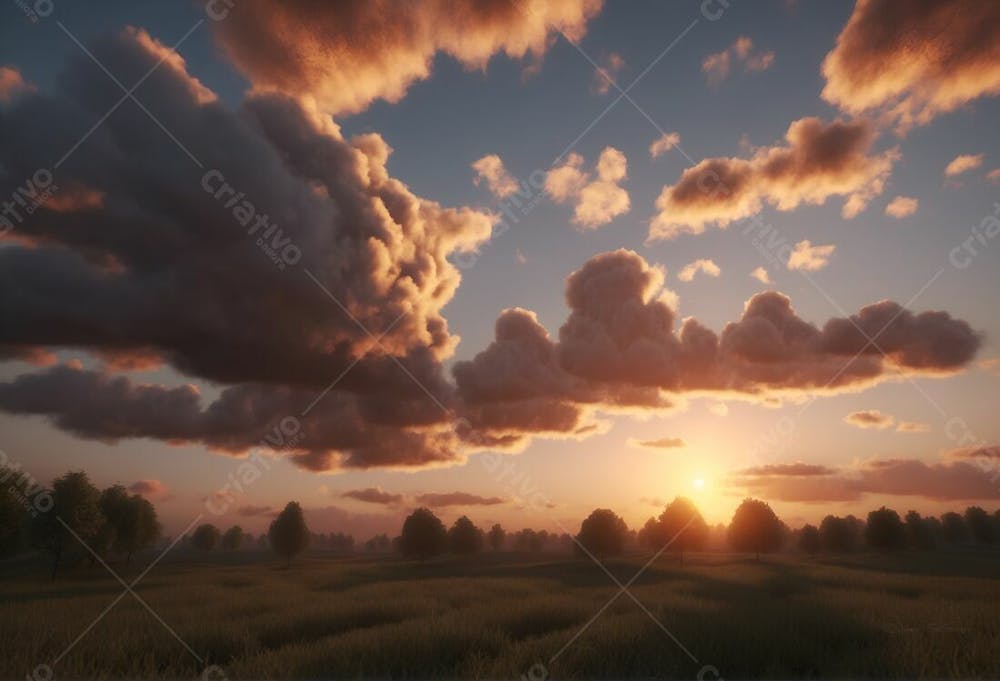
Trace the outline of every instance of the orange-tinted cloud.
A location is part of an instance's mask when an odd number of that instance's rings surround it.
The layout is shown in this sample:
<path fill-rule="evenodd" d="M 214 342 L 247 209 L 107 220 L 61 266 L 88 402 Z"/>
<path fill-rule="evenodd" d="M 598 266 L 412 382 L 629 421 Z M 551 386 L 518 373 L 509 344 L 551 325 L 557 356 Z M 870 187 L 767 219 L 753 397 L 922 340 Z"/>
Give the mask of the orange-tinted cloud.
<path fill-rule="evenodd" d="M 447 3 L 430 0 L 403 2 L 354 0 L 326 3 L 298 0 L 276 3 L 265 0 L 241 0 L 223 20 L 212 22 L 217 39 L 236 66 L 246 74 L 257 91 L 278 91 L 294 98 L 310 96 L 324 111 L 335 114 L 359 113 L 376 99 L 397 102 L 413 83 L 429 78 L 436 53 L 448 54 L 469 69 L 485 69 L 491 57 L 501 53 L 513 59 L 529 58 L 539 62 L 559 32 L 575 42 L 585 35 L 587 22 L 601 10 L 601 0 L 522 0 L 516 3 L 505 0 L 462 0 Z"/>
<path fill-rule="evenodd" d="M 758 281 L 763 284 L 770 285 L 774 282 L 772 282 L 766 269 L 761 266 L 759 266 L 750 273 L 750 276 Z"/>
<path fill-rule="evenodd" d="M 628 192 L 618 184 L 627 178 L 627 159 L 622 152 L 612 147 L 606 147 L 602 152 L 596 165 L 597 177 L 593 179 L 590 173 L 583 170 L 583 157 L 575 153 L 570 153 L 561 165 L 555 167 L 548 172 L 545 182 L 545 190 L 556 203 L 572 203 L 574 207 L 573 223 L 587 229 L 595 229 L 610 222 L 615 218 L 628 212 L 631 204 Z"/>
<path fill-rule="evenodd" d="M 796 243 L 788 258 L 787 264 L 788 270 L 816 271 L 825 267 L 828 263 L 830 257 L 836 249 L 835 245 L 821 245 L 813 246 L 809 240 L 804 240 Z"/>
<path fill-rule="evenodd" d="M 470 165 L 475 172 L 474 184 L 478 186 L 484 182 L 492 195 L 497 198 L 504 198 L 513 194 L 518 191 L 519 185 L 516 179 L 508 173 L 500 157 L 495 154 L 482 157 Z"/>
<path fill-rule="evenodd" d="M 728 77 L 734 61 L 743 65 L 745 70 L 749 72 L 758 72 L 766 70 L 773 65 L 775 58 L 774 52 L 768 50 L 762 51 L 753 49 L 753 42 L 751 38 L 741 35 L 731 46 L 721 52 L 708 55 L 702 62 L 702 70 L 706 75 L 710 83 L 717 85 Z"/>
<path fill-rule="evenodd" d="M 169 497 L 169 489 L 165 484 L 158 480 L 154 479 L 143 479 L 135 482 L 128 486 L 128 490 L 133 493 L 151 499 Z"/>
<path fill-rule="evenodd" d="M 349 498 L 368 503 L 387 505 L 399 505 L 403 500 L 403 495 L 387 492 L 375 487 L 346 491 L 341 494 L 342 497 Z"/>
<path fill-rule="evenodd" d="M 926 124 L 936 116 L 956 109 L 981 97 L 1000 94 L 1000 45 L 995 30 L 1000 23 L 1000 6 L 992 2 L 897 0 L 858 0 L 847 24 L 838 37 L 836 46 L 825 58 L 822 69 L 827 82 L 822 92 L 823 98 L 850 113 L 878 112 L 903 132 L 915 125 Z"/>
<path fill-rule="evenodd" d="M 944 171 L 945 177 L 954 177 L 965 173 L 981 166 L 984 158 L 984 154 L 963 154 L 957 156 L 951 161 L 947 165 Z"/>
<path fill-rule="evenodd" d="M 636 446 L 646 448 L 664 449 L 675 448 L 680 448 L 686 446 L 685 442 L 682 438 L 668 437 L 651 440 L 634 440 L 630 441 Z"/>
<path fill-rule="evenodd" d="M 921 433 L 930 432 L 931 427 L 928 423 L 905 421 L 900 421 L 896 428 L 896 432 L 911 433 Z"/>
<path fill-rule="evenodd" d="M 731 223 L 759 212 L 765 203 L 781 211 L 791 211 L 803 204 L 823 204 L 829 197 L 844 196 L 842 215 L 849 219 L 864 210 L 870 200 L 881 193 L 899 154 L 894 148 L 876 155 L 870 153 L 875 134 L 870 124 L 863 120 L 824 124 L 819 118 L 805 118 L 792 122 L 785 135 L 786 144 L 760 148 L 748 159 L 722 157 L 706 159 L 685 170 L 676 184 L 664 187 L 656 202 L 657 213 L 650 222 L 650 240 L 669 239 L 685 233 L 698 234 L 713 224 L 724 229 Z"/>
<path fill-rule="evenodd" d="M 607 95 L 614 85 L 616 81 L 617 76 L 625 66 L 625 60 L 618 54 L 613 52 L 601 59 L 599 65 L 595 69 L 591 86 L 591 90 L 596 94 L 601 95 Z"/>
<path fill-rule="evenodd" d="M 895 420 L 893 416 L 885 414 L 877 410 L 863 410 L 850 413 L 843 418 L 844 422 L 857 427 L 867 429 L 885 429 L 891 427 Z"/>
<path fill-rule="evenodd" d="M 677 276 L 680 281 L 687 282 L 691 282 L 697 273 L 701 272 L 710 277 L 717 277 L 721 275 L 721 270 L 715 262 L 710 259 L 699 259 L 685 265 L 679 272 Z"/>
<path fill-rule="evenodd" d="M 895 196 L 885 208 L 885 214 L 894 218 L 901 219 L 912 215 L 917 212 L 919 205 L 918 199 L 913 197 Z"/>
<path fill-rule="evenodd" d="M 665 133 L 651 143 L 649 147 L 649 151 L 651 158 L 657 158 L 673 148 L 680 143 L 680 135 L 674 131 L 670 133 Z"/>
<path fill-rule="evenodd" d="M 434 508 L 453 506 L 481 506 L 496 505 L 506 503 L 505 499 L 498 497 L 485 497 L 473 494 L 462 492 L 452 492 L 450 493 L 429 493 L 417 495 L 414 499 L 418 504 Z"/>
<path fill-rule="evenodd" d="M 8 103 L 14 100 L 19 95 L 36 90 L 34 86 L 23 79 L 22 75 L 16 67 L 0 66 L 0 103 Z"/>

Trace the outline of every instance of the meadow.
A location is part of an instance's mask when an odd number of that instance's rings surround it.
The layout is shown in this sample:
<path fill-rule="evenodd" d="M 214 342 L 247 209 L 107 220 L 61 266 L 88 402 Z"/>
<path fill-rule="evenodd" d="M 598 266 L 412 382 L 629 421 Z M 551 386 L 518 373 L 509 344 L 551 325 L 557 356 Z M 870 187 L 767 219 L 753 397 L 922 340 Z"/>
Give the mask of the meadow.
<path fill-rule="evenodd" d="M 770 555 L 761 559 L 729 554 L 690 554 L 681 566 L 673 556 L 660 557 L 628 590 L 663 625 L 663 629 L 626 593 L 607 605 L 620 588 L 591 560 L 552 555 L 502 553 L 416 562 L 389 555 L 304 556 L 287 569 L 267 553 L 201 555 L 181 551 L 155 566 L 136 586 L 135 591 L 184 643 L 180 643 L 133 595 L 126 594 L 55 665 L 51 664 L 125 589 L 100 566 L 77 567 L 49 582 L 44 569 L 28 558 L 3 564 L 0 591 L 0 677 L 48 681 L 48 664 L 55 678 L 457 678 L 542 680 L 549 678 L 1000 678 L 1000 564 L 994 551 L 832 555 Z M 649 557 L 634 555 L 608 561 L 607 568 L 624 584 Z M 132 566 L 115 565 L 127 582 L 139 575 L 144 560 Z"/>

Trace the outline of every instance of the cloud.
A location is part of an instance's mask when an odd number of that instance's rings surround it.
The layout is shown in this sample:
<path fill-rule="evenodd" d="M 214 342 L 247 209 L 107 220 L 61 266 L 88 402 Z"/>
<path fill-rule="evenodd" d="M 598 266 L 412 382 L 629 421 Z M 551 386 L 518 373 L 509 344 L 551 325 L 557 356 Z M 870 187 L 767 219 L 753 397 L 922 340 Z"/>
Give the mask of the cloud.
<path fill-rule="evenodd" d="M 370 487 L 368 488 L 344 491 L 340 496 L 368 503 L 387 505 L 391 506 L 400 504 L 403 500 L 403 495 L 386 492 L 376 487 Z"/>
<path fill-rule="evenodd" d="M 866 120 L 823 122 L 817 118 L 804 118 L 793 122 L 786 132 L 784 145 L 759 148 L 748 159 L 721 157 L 705 159 L 684 171 L 676 184 L 664 187 L 656 202 L 657 213 L 650 223 L 649 240 L 674 238 L 682 234 L 700 234 L 713 224 L 723 229 L 733 222 L 755 215 L 766 204 L 784 212 L 792 211 L 803 204 L 822 205 L 829 197 L 844 196 L 842 216 L 849 219 L 860 213 L 874 197 L 881 194 L 899 153 L 895 148 L 878 154 L 869 153 L 876 133 Z"/>
<path fill-rule="evenodd" d="M 980 167 L 982 165 L 984 154 L 963 154 L 956 157 L 947 164 L 944 173 L 946 177 L 954 177 Z"/>
<path fill-rule="evenodd" d="M 822 269 L 828 264 L 829 258 L 836 249 L 835 245 L 821 245 L 813 246 L 809 240 L 804 240 L 795 244 L 794 248 L 789 255 L 787 266 L 789 270 L 815 271 Z"/>
<path fill-rule="evenodd" d="M 727 484 L 748 494 L 776 501 L 818 503 L 822 502 L 855 501 L 868 494 L 921 497 L 939 501 L 980 500 L 1000 500 L 1000 488 L 995 484 L 989 471 L 963 461 L 949 461 L 929 463 L 914 459 L 876 459 L 864 462 L 852 467 L 807 475 L 796 475 L 764 470 L 737 471 L 727 479 Z"/>
<path fill-rule="evenodd" d="M 669 133 L 665 133 L 651 143 L 649 147 L 649 151 L 651 158 L 657 158 L 663 154 L 677 146 L 680 142 L 680 135 L 674 131 Z"/>
<path fill-rule="evenodd" d="M 170 489 L 162 482 L 155 479 L 143 479 L 135 482 L 128 486 L 128 490 L 134 494 L 138 494 L 147 498 L 158 498 L 165 499 L 170 496 Z"/>
<path fill-rule="evenodd" d="M 724 402 L 715 402 L 708 407 L 709 411 L 715 416 L 724 417 L 728 415 L 729 411 L 729 406 Z"/>
<path fill-rule="evenodd" d="M 663 449 L 676 448 L 681 448 L 686 446 L 685 442 L 682 438 L 668 437 L 651 440 L 630 440 L 630 443 L 637 447 Z"/>
<path fill-rule="evenodd" d="M 1000 184 L 1000 167 L 987 173 L 986 178 L 989 182 Z"/>
<path fill-rule="evenodd" d="M 617 184 L 627 178 L 627 160 L 622 152 L 612 147 L 606 147 L 602 152 L 596 165 L 597 179 L 592 179 L 590 173 L 582 171 L 583 157 L 575 153 L 570 153 L 562 164 L 549 171 L 544 182 L 546 191 L 556 203 L 571 202 L 574 206 L 573 223 L 587 229 L 595 229 L 628 212 L 631 206 L 628 192 Z"/>
<path fill-rule="evenodd" d="M 0 66 L 0 103 L 9 103 L 22 94 L 35 91 L 35 86 L 25 81 L 17 68 L 6 66 Z"/>
<path fill-rule="evenodd" d="M 894 218 L 901 219 L 912 215 L 916 213 L 919 206 L 919 202 L 917 198 L 901 196 L 895 196 L 887 205 L 885 209 L 885 214 Z"/>
<path fill-rule="evenodd" d="M 473 494 L 461 492 L 452 492 L 450 493 L 429 493 L 417 495 L 415 499 L 418 504 L 433 508 L 453 506 L 484 506 L 497 505 L 506 503 L 505 499 L 498 497 L 485 497 Z"/>
<path fill-rule="evenodd" d="M 498 155 L 492 154 L 483 157 L 470 164 L 476 174 L 474 184 L 478 186 L 485 181 L 487 188 L 494 197 L 502 199 L 517 192 L 519 188 L 518 181 L 507 172 L 502 161 Z"/>
<path fill-rule="evenodd" d="M 237 508 L 237 514 L 242 517 L 250 517 L 271 516 L 276 515 L 277 510 L 268 505 L 245 505 Z"/>
<path fill-rule="evenodd" d="M 994 445 L 983 445 L 979 446 L 955 448 L 946 452 L 946 457 L 953 459 L 962 460 L 985 461 L 1000 460 L 1000 446 Z"/>
<path fill-rule="evenodd" d="M 294 98 L 309 97 L 324 111 L 334 114 L 358 113 L 375 100 L 400 101 L 412 84 L 430 77 L 435 56 L 440 53 L 450 56 L 467 69 L 484 70 L 493 56 L 501 53 L 512 59 L 530 58 L 537 63 L 560 32 L 575 43 L 585 35 L 588 21 L 602 9 L 600 0 L 527 0 L 521 2 L 462 0 L 450 3 L 422 0 L 396 4 L 357 2 L 316 3 L 305 0 L 275 3 L 264 0 L 243 0 L 223 20 L 212 22 L 216 39 L 236 66 L 251 80 L 255 92 L 279 92 Z"/>
<path fill-rule="evenodd" d="M 770 285 L 773 283 L 771 280 L 767 271 L 764 267 L 759 266 L 753 270 L 750 274 L 751 277 L 757 280 L 761 283 L 766 285 Z"/>
<path fill-rule="evenodd" d="M 821 465 L 796 462 L 784 464 L 769 464 L 742 469 L 734 472 L 732 475 L 757 477 L 762 476 L 803 477 L 834 474 L 836 470 Z"/>
<path fill-rule="evenodd" d="M 921 433 L 930 432 L 931 428 L 929 424 L 920 422 L 900 421 L 896 428 L 896 432 L 913 433 Z"/>
<path fill-rule="evenodd" d="M 591 86 L 592 92 L 602 96 L 607 95 L 614 85 L 615 79 L 625 66 L 625 60 L 618 54 L 613 52 L 601 59 L 599 64 L 595 69 Z"/>
<path fill-rule="evenodd" d="M 692 281 L 696 274 L 700 272 L 712 277 L 718 277 L 721 273 L 720 269 L 711 259 L 698 259 L 684 266 L 677 275 L 679 280 L 686 282 Z"/>
<path fill-rule="evenodd" d="M 885 414 L 877 410 L 864 410 L 850 413 L 843 418 L 844 422 L 857 427 L 865 429 L 885 429 L 890 427 L 894 424 L 895 420 L 893 416 Z"/>
<path fill-rule="evenodd" d="M 3 384 L 5 409 L 46 415 L 69 432 L 110 442 L 129 436 L 202 443 L 222 453 L 243 454 L 304 408 L 339 374 L 351 369 L 301 422 L 293 447 L 286 436 L 278 446 L 305 468 L 438 465 L 463 460 L 448 412 L 429 400 L 424 388 L 446 405 L 453 390 L 441 366 L 458 344 L 442 313 L 460 283 L 460 270 L 448 259 L 474 250 L 489 237 L 495 217 L 467 208 L 448 208 L 414 194 L 385 169 L 391 149 L 376 133 L 345 139 L 330 118 L 301 103 L 273 94 L 254 96 L 232 111 L 190 76 L 178 56 L 151 74 L 146 105 L 205 166 L 200 170 L 167 136 L 151 134 L 147 115 L 131 106 L 119 109 L 57 171 L 58 187 L 85 186 L 104 197 L 67 213 L 44 204 L 14 230 L 19 238 L 0 249 L 0 285 L 20 295 L 0 297 L 0 344 L 6 355 L 36 352 L 38 348 L 80 348 L 103 358 L 154 357 L 191 380 L 219 384 L 219 397 L 205 405 L 197 387 L 137 384 L 117 374 L 120 361 L 87 371 L 65 365 Z M 71 61 L 52 92 L 25 94 L 0 111 L 0 181 L 12 187 L 65 152 L 122 96 L 82 53 Z M 134 83 L 156 65 L 162 46 L 142 31 L 131 29 L 90 46 L 101 62 L 121 64 L 120 78 Z M 73 406 L 68 395 L 89 395 Z M 423 384 L 417 386 L 396 362 Z"/>
<path fill-rule="evenodd" d="M 727 78 L 731 69 L 732 62 L 742 63 L 746 72 L 761 72 L 771 67 L 774 63 L 775 55 L 773 51 L 754 51 L 752 39 L 742 35 L 729 47 L 721 52 L 708 55 L 702 62 L 702 69 L 711 84 L 717 85 Z"/>
<path fill-rule="evenodd" d="M 889 121 L 902 133 L 914 126 L 928 123 L 939 114 L 952 111 L 981 97 L 1000 94 L 1000 49 L 994 29 L 1000 22 L 1000 6 L 990 2 L 972 3 L 959 0 L 932 2 L 885 0 L 864 0 L 857 3 L 833 50 L 824 59 L 822 71 L 826 81 L 821 97 L 851 114 L 876 112 Z"/>

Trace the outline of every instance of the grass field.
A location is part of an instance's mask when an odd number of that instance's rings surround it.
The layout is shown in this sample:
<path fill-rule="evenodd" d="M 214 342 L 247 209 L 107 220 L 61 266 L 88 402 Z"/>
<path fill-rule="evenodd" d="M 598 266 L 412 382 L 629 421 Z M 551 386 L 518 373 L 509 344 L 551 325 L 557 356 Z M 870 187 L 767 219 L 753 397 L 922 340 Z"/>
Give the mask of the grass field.
<path fill-rule="evenodd" d="M 135 597 L 127 594 L 53 666 L 54 661 L 124 590 L 102 567 L 72 569 L 50 583 L 43 568 L 28 563 L 6 564 L 0 589 L 0 677 L 47 681 L 44 664 L 52 665 L 55 678 L 170 678 L 199 676 L 211 664 L 213 678 L 527 678 L 704 678 L 899 677 L 1000 678 L 1000 561 L 995 553 L 907 554 L 828 557 L 770 556 L 758 563 L 745 557 L 714 554 L 690 555 L 683 566 L 666 556 L 650 567 L 629 590 L 667 630 L 662 630 L 627 593 L 606 605 L 619 589 L 593 562 L 553 556 L 505 554 L 417 563 L 393 557 L 304 558 L 287 570 L 267 555 L 217 555 L 207 560 L 181 553 L 156 566 L 136 587 L 136 592 L 203 661 L 199 662 Z M 624 584 L 646 560 L 640 556 L 611 561 L 607 566 Z M 142 571 L 141 561 L 131 568 L 120 567 L 126 580 Z"/>

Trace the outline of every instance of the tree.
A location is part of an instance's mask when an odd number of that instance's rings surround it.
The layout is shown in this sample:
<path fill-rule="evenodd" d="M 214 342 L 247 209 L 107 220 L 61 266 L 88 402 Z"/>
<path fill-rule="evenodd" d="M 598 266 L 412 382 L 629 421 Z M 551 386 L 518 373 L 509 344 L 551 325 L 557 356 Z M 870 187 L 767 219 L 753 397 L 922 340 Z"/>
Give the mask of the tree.
<path fill-rule="evenodd" d="M 152 504 L 140 495 L 130 495 L 122 485 L 115 485 L 106 489 L 101 493 L 99 504 L 103 517 L 103 522 L 96 543 L 101 551 L 109 549 L 126 556 L 126 560 L 130 563 L 134 553 L 153 545 L 159 537 L 162 529 Z"/>
<path fill-rule="evenodd" d="M 637 535 L 637 540 L 640 547 L 650 549 L 655 551 L 661 549 L 667 540 L 663 537 L 662 526 L 656 518 L 650 517 L 639 531 Z"/>
<path fill-rule="evenodd" d="M 24 537 L 24 529 L 29 517 L 28 512 L 24 505 L 14 492 L 14 487 L 6 482 L 14 473 L 9 469 L 0 467 L 0 558 L 8 557 L 17 553 L 22 548 Z"/>
<path fill-rule="evenodd" d="M 820 538 L 820 532 L 818 528 L 810 524 L 806 524 L 801 528 L 798 539 L 799 548 L 813 557 L 818 551 L 821 545 Z"/>
<path fill-rule="evenodd" d="M 583 521 L 577 539 L 578 543 L 588 551 L 598 557 L 617 555 L 621 553 L 628 533 L 628 529 L 624 521 L 619 516 L 609 509 L 596 509 Z"/>
<path fill-rule="evenodd" d="M 291 558 L 303 551 L 308 546 L 310 534 L 305 522 L 301 507 L 297 502 L 291 501 L 286 506 L 270 525 L 268 534 L 269 542 L 274 551 L 286 559 L 286 566 L 290 567 Z"/>
<path fill-rule="evenodd" d="M 967 540 L 968 536 L 968 531 L 962 515 L 954 512 L 947 512 L 941 516 L 941 529 L 942 535 L 946 542 L 953 544 L 961 543 Z"/>
<path fill-rule="evenodd" d="M 405 556 L 417 557 L 422 560 L 441 554 L 446 550 L 448 543 L 448 534 L 441 520 L 430 510 L 422 507 L 417 509 L 405 519 L 402 527 L 400 543 L 400 551 Z"/>
<path fill-rule="evenodd" d="M 737 509 L 728 529 L 728 540 L 731 546 L 738 551 L 755 553 L 758 561 L 761 554 L 779 549 L 783 541 L 784 526 L 769 505 L 763 501 L 752 499 L 745 499 Z"/>
<path fill-rule="evenodd" d="M 196 528 L 191 538 L 191 545 L 195 548 L 202 551 L 209 551 L 213 549 L 220 539 L 220 532 L 218 528 L 212 524 L 203 524 Z"/>
<path fill-rule="evenodd" d="M 506 537 L 506 533 L 500 524 L 494 524 L 491 528 L 488 534 L 488 542 L 490 546 L 494 551 L 498 551 L 503 547 Z"/>
<path fill-rule="evenodd" d="M 235 551 L 239 549 L 243 540 L 243 530 L 239 525 L 231 527 L 222 535 L 220 545 L 223 550 L 230 551 Z"/>
<path fill-rule="evenodd" d="M 678 554 L 680 562 L 683 563 L 683 555 L 685 551 L 701 549 L 707 540 L 709 528 L 698 510 L 689 499 L 682 497 L 677 497 L 667 506 L 658 519 L 663 543 L 657 550 L 667 547 Z"/>
<path fill-rule="evenodd" d="M 994 542 L 996 538 L 993 520 L 985 510 L 977 506 L 969 506 L 964 513 L 964 520 L 970 534 L 975 541 L 985 544 L 989 544 Z"/>
<path fill-rule="evenodd" d="M 857 532 L 856 525 L 852 516 L 844 518 L 831 515 L 827 515 L 821 522 L 819 530 L 822 548 L 827 551 L 834 552 L 851 552 L 857 544 Z"/>
<path fill-rule="evenodd" d="M 457 554 L 469 555 L 477 553 L 481 551 L 483 543 L 483 532 L 473 524 L 471 520 L 464 515 L 456 520 L 449 532 L 449 543 L 451 551 Z"/>
<path fill-rule="evenodd" d="M 892 550 L 902 548 L 905 544 L 906 538 L 905 527 L 897 512 L 883 506 L 877 510 L 872 511 L 868 514 L 865 532 L 865 539 L 869 546 L 875 548 Z"/>
<path fill-rule="evenodd" d="M 52 556 L 51 578 L 54 579 L 61 561 L 70 550 L 74 549 L 79 542 L 85 542 L 89 547 L 102 527 L 102 517 L 99 505 L 100 493 L 90 481 L 86 473 L 79 471 L 71 471 L 53 481 L 51 495 L 53 501 L 51 510 L 36 517 L 32 529 L 33 542 L 38 547 Z"/>
<path fill-rule="evenodd" d="M 928 521 L 934 519 L 924 519 L 918 512 L 911 510 L 905 515 L 904 524 L 907 544 L 913 549 L 928 550 L 935 548 L 935 540 L 932 526 Z"/>

